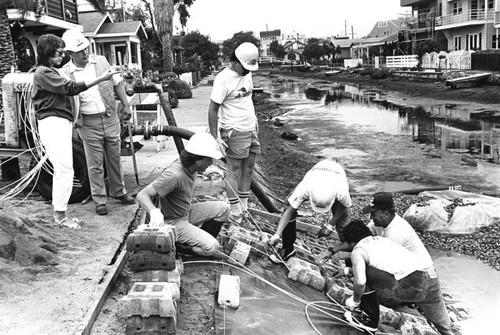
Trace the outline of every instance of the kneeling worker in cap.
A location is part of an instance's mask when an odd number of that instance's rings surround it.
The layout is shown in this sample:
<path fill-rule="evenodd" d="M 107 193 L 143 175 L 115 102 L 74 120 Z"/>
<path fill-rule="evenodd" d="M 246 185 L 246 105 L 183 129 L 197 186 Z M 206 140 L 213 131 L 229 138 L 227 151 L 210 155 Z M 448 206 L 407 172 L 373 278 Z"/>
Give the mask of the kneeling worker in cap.
<path fill-rule="evenodd" d="M 270 238 L 269 243 L 272 246 L 277 245 L 281 233 L 283 238 L 283 248 L 280 252 L 280 259 L 274 255 L 271 256 L 271 260 L 277 263 L 282 261 L 286 261 L 295 254 L 294 243 L 296 239 L 296 220 L 298 208 L 307 200 L 309 200 L 312 210 L 319 213 L 326 213 L 331 210 L 333 216 L 329 223 L 322 227 L 318 234 L 319 237 L 325 236 L 329 236 L 335 228 L 342 241 L 342 229 L 347 224 L 349 215 L 349 209 L 352 205 L 347 178 L 344 169 L 336 162 L 329 160 L 324 160 L 319 162 L 308 171 L 302 180 L 288 197 L 285 203 L 286 206 L 278 224 L 275 234 Z"/>
<path fill-rule="evenodd" d="M 203 172 L 213 163 L 213 159 L 222 159 L 222 154 L 219 150 L 216 140 L 209 133 L 195 133 L 190 139 L 178 159 L 165 169 L 161 176 L 139 192 L 136 199 L 143 208 L 149 212 L 151 226 L 160 226 L 164 224 L 174 224 L 177 234 L 177 240 L 176 244 L 177 250 L 186 253 L 192 253 L 203 256 L 211 256 L 217 252 L 219 244 L 216 238 L 223 224 L 228 219 L 229 211 L 229 205 L 224 201 L 210 201 L 191 204 L 196 177 L 198 172 Z M 159 196 L 159 208 L 155 207 L 154 200 Z"/>

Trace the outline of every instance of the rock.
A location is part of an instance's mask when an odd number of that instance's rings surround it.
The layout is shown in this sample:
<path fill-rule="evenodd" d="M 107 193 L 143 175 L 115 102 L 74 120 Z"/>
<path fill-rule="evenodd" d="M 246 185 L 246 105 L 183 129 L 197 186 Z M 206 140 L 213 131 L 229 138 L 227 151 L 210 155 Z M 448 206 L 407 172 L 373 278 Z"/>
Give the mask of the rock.
<path fill-rule="evenodd" d="M 276 118 L 275 119 L 273 124 L 278 127 L 280 127 L 284 126 L 284 124 L 280 119 Z"/>
<path fill-rule="evenodd" d="M 287 131 L 286 131 L 281 134 L 281 137 L 286 140 L 296 140 L 298 139 L 298 135 L 295 134 Z"/>

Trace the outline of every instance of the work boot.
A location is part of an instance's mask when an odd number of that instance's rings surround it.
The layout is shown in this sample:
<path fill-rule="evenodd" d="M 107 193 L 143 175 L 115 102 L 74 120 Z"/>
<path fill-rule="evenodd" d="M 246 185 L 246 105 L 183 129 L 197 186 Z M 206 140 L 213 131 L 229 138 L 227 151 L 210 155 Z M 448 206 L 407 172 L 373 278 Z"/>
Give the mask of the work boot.
<path fill-rule="evenodd" d="M 128 194 L 125 194 L 123 195 L 115 198 L 119 200 L 120 200 L 122 204 L 131 205 L 131 204 L 135 204 L 135 200 L 132 196 Z"/>
<path fill-rule="evenodd" d="M 102 216 L 103 215 L 108 215 L 108 210 L 106 204 L 100 204 L 96 206 L 96 212 L 97 214 Z"/>
<path fill-rule="evenodd" d="M 193 248 L 192 246 L 182 243 L 175 243 L 176 250 L 176 254 L 182 254 L 191 256 L 196 255 L 198 254 L 194 253 Z"/>
<path fill-rule="evenodd" d="M 204 222 L 200 228 L 208 233 L 216 239 L 219 234 L 224 222 L 217 221 L 212 219 L 213 220 L 211 220 Z"/>

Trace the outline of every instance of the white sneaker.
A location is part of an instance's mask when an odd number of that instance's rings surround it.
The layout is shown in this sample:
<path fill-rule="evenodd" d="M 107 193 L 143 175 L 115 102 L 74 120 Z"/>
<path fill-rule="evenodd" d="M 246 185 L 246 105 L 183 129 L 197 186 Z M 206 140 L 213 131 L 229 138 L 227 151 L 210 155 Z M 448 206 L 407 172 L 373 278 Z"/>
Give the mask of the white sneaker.
<path fill-rule="evenodd" d="M 280 249 L 279 254 L 274 253 L 269 256 L 269 257 L 271 261 L 272 262 L 276 264 L 286 263 L 288 260 L 296 255 L 296 253 L 295 248 L 293 251 L 286 255 L 284 255 L 283 256 L 284 251 Z"/>

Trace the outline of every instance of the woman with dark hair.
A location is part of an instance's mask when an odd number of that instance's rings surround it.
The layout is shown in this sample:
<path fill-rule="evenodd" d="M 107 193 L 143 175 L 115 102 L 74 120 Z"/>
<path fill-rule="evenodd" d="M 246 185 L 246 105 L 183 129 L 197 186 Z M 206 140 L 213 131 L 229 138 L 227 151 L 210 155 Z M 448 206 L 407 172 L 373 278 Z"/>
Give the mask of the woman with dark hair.
<path fill-rule="evenodd" d="M 94 80 L 87 82 L 76 82 L 61 76 L 55 67 L 60 65 L 64 56 L 64 43 L 62 39 L 52 34 L 46 34 L 39 38 L 37 46 L 37 67 L 34 74 L 32 98 L 37 120 L 40 139 L 54 168 L 52 191 L 52 202 L 54 209 L 55 224 L 75 229 L 81 229 L 80 220 L 76 218 L 70 218 L 66 216 L 67 205 L 72 191 L 73 181 L 72 130 L 75 116 L 70 106 L 69 96 L 75 95 L 105 80 L 109 80 L 116 71 L 109 70 Z"/>

